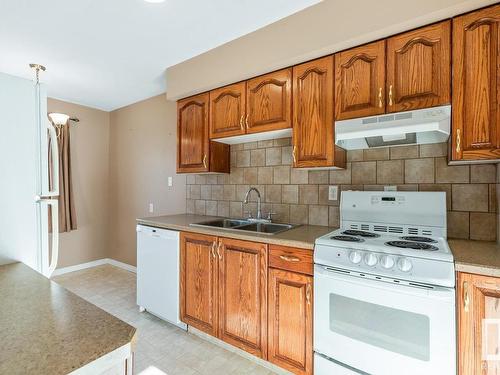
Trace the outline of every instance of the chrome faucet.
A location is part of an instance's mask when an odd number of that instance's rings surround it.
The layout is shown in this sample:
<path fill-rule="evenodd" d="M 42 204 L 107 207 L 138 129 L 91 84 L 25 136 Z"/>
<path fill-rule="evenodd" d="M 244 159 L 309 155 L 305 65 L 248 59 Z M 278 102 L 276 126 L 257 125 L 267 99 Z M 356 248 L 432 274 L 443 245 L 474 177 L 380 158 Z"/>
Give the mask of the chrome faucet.
<path fill-rule="evenodd" d="M 262 220 L 261 201 L 261 195 L 258 189 L 254 187 L 251 187 L 246 193 L 243 203 L 246 204 L 248 204 L 248 200 L 249 196 L 252 191 L 255 191 L 257 195 L 257 212 L 255 220 L 261 221 Z"/>

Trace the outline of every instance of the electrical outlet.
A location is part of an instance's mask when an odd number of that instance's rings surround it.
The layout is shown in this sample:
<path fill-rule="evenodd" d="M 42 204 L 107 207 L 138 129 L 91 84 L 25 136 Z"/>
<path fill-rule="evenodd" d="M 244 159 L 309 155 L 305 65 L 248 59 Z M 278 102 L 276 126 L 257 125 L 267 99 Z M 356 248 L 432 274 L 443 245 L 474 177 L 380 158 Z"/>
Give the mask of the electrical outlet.
<path fill-rule="evenodd" d="M 390 186 L 384 186 L 384 191 L 397 191 L 397 186 L 392 186 L 388 185 Z"/>
<path fill-rule="evenodd" d="M 329 186 L 329 192 L 328 199 L 331 201 L 336 201 L 338 198 L 338 186 L 334 185 L 335 186 Z"/>
<path fill-rule="evenodd" d="M 173 179 L 170 175 L 168 178 L 168 186 L 171 187 L 173 186 Z"/>
<path fill-rule="evenodd" d="M 149 203 L 149 213 L 153 213 L 154 211 L 154 207 L 153 203 Z"/>

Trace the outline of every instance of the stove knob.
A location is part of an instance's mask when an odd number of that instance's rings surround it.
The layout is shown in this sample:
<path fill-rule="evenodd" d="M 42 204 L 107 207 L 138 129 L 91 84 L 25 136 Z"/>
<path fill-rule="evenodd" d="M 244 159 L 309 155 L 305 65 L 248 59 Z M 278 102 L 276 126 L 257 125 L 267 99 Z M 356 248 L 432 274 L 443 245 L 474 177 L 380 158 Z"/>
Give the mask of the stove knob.
<path fill-rule="evenodd" d="M 380 263 L 383 268 L 390 269 L 394 266 L 395 262 L 392 256 L 385 255 L 381 258 Z"/>
<path fill-rule="evenodd" d="M 369 266 L 375 266 L 378 260 L 376 255 L 371 253 L 369 253 L 365 255 L 364 259 L 365 263 Z"/>
<path fill-rule="evenodd" d="M 352 263 L 357 264 L 361 262 L 362 257 L 359 251 L 353 251 L 349 254 L 349 258 Z"/>
<path fill-rule="evenodd" d="M 412 264 L 411 261 L 405 258 L 400 258 L 398 261 L 398 267 L 401 271 L 405 272 L 409 272 L 412 268 Z"/>

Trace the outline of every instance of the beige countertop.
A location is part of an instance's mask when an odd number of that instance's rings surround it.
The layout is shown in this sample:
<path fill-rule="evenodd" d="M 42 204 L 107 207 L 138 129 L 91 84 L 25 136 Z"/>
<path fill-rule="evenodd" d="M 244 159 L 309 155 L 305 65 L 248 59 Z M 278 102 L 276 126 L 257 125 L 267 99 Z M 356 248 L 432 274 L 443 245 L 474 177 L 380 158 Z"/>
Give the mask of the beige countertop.
<path fill-rule="evenodd" d="M 0 266 L 0 374 L 66 374 L 87 364 L 133 341 L 135 333 L 135 328 L 118 319 L 53 282 L 21 263 Z"/>
<path fill-rule="evenodd" d="M 237 232 L 220 228 L 203 228 L 190 226 L 190 224 L 217 218 L 211 216 L 207 216 L 187 214 L 180 214 L 178 215 L 173 215 L 143 218 L 137 219 L 138 223 L 150 226 L 168 229 L 213 235 L 217 235 L 225 237 L 259 242 L 308 249 L 313 249 L 315 239 L 334 230 L 335 228 L 322 226 L 304 225 L 273 235 L 269 235 L 256 233 Z"/>
<path fill-rule="evenodd" d="M 455 267 L 456 271 L 492 276 L 500 277 L 500 245 L 495 242 L 464 240 L 459 240 L 449 239 L 448 243 L 451 249 L 455 259 Z"/>

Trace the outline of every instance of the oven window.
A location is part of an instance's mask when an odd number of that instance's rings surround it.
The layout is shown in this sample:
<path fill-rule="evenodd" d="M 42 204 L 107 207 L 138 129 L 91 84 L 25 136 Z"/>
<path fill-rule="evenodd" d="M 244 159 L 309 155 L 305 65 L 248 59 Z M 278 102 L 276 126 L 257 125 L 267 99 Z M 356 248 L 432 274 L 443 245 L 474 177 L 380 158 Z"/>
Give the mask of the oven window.
<path fill-rule="evenodd" d="M 430 351 L 430 322 L 427 316 L 370 303 L 335 294 L 330 294 L 330 307 L 329 312 L 330 330 L 338 334 L 387 350 L 420 360 L 429 361 Z"/>

